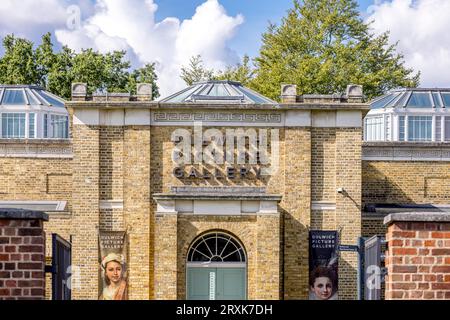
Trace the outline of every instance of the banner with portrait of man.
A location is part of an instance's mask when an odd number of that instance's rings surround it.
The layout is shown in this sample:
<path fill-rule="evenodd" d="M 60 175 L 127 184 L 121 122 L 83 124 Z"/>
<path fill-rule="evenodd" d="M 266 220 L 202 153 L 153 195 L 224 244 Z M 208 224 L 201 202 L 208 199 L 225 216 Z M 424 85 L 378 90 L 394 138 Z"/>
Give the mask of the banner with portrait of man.
<path fill-rule="evenodd" d="M 325 231 L 315 230 L 310 232 L 309 237 L 309 269 L 310 273 L 309 280 L 309 287 L 310 289 L 309 300 L 337 300 L 338 296 L 338 231 Z"/>
<path fill-rule="evenodd" d="M 101 231 L 99 234 L 99 270 L 100 268 L 99 300 L 128 300 L 128 290 L 127 251 L 128 238 L 126 232 Z"/>

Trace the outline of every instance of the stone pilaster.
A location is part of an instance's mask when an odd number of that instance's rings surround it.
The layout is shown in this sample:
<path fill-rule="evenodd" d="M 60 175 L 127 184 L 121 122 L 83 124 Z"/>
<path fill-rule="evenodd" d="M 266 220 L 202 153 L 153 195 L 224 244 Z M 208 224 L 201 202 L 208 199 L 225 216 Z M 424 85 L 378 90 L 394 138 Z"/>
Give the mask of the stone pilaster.
<path fill-rule="evenodd" d="M 286 128 L 285 133 L 285 160 L 284 164 L 285 168 L 284 176 L 285 182 L 285 187 L 283 199 L 280 205 L 284 218 L 284 299 L 307 299 L 308 295 L 308 271 L 309 267 L 308 256 L 308 230 L 311 219 L 310 215 L 311 209 L 311 132 L 309 128 Z"/>
<path fill-rule="evenodd" d="M 256 258 L 257 256 L 257 299 L 264 300 L 279 300 L 280 298 L 280 244 L 280 215 L 275 211 L 275 213 L 269 214 L 261 214 L 257 216 L 257 228 L 256 226 L 258 237 Z"/>
<path fill-rule="evenodd" d="M 178 217 L 175 208 L 175 200 L 161 201 L 158 204 L 158 212 L 156 213 L 155 232 L 156 236 L 154 242 L 154 274 L 155 300 L 177 300 L 177 283 L 178 265 L 177 261 L 178 257 Z"/>
<path fill-rule="evenodd" d="M 123 162 L 124 170 L 123 174 L 124 184 L 124 209 L 125 223 L 128 228 L 129 242 L 129 299 L 133 299 L 146 300 L 151 298 L 151 288 L 150 283 L 153 283 L 153 274 L 151 268 L 153 264 L 153 258 L 151 252 L 151 222 L 152 218 L 150 212 L 150 126 L 127 126 L 124 131 L 124 158 Z"/>
<path fill-rule="evenodd" d="M 362 128 L 338 128 L 336 131 L 336 188 L 343 188 L 343 193 L 336 195 L 336 228 L 341 231 L 340 243 L 345 244 L 356 245 L 361 234 L 361 161 Z M 340 254 L 339 269 L 339 299 L 357 299 L 357 254 L 353 252 L 343 252 Z"/>
<path fill-rule="evenodd" d="M 77 124 L 73 126 L 73 221 L 72 254 L 73 272 L 72 280 L 73 284 L 72 295 L 73 299 L 98 299 L 99 272 L 98 255 L 99 202 L 99 130 L 98 126 Z"/>

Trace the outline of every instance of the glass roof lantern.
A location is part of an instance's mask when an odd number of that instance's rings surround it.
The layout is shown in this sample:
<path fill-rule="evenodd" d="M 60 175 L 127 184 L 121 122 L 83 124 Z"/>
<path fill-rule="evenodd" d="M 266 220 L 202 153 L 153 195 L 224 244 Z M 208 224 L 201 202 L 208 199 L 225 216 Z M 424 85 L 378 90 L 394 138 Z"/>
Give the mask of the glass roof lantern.
<path fill-rule="evenodd" d="M 394 108 L 441 108 L 450 107 L 450 88 L 442 89 L 436 88 L 432 89 L 420 88 L 408 88 L 406 89 L 400 89 L 391 91 L 387 94 L 375 99 L 371 102 L 371 109 Z"/>
<path fill-rule="evenodd" d="M 42 88 L 37 86 L 17 85 L 0 85 L 0 105 L 5 106 L 16 106 L 25 105 L 40 106 L 53 107 L 64 108 L 65 106 L 64 100 L 54 95 Z"/>
<path fill-rule="evenodd" d="M 385 95 L 374 99 L 371 103 L 371 109 L 364 120 L 364 141 L 387 141 L 410 142 L 439 142 L 446 143 L 450 142 L 450 88 L 408 88 L 390 91 Z"/>
<path fill-rule="evenodd" d="M 69 114 L 65 106 L 65 101 L 61 98 L 47 91 L 43 88 L 37 86 L 25 85 L 0 85 L 0 139 L 69 139 Z"/>
<path fill-rule="evenodd" d="M 208 104 L 212 103 L 231 104 L 267 104 L 276 105 L 276 102 L 248 88 L 244 87 L 241 83 L 227 80 L 224 81 L 214 80 L 199 82 L 192 85 L 187 88 L 161 100 L 162 103 L 204 103 Z"/>

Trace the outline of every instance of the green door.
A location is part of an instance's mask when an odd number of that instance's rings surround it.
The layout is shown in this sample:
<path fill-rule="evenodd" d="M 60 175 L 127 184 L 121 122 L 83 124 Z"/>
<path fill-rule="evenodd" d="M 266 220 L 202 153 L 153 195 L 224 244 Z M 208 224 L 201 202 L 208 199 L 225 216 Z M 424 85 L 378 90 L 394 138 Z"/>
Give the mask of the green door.
<path fill-rule="evenodd" d="M 246 281 L 245 268 L 198 268 L 192 267 L 187 269 L 187 300 L 246 300 Z"/>
<path fill-rule="evenodd" d="M 246 289 L 245 268 L 217 268 L 216 281 L 217 286 L 216 291 L 216 300 L 246 300 Z"/>

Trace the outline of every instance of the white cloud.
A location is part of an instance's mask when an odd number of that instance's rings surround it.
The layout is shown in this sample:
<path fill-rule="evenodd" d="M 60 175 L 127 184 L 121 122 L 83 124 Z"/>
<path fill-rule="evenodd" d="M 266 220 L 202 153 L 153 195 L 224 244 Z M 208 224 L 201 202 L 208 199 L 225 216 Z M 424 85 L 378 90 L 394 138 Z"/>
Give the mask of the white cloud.
<path fill-rule="evenodd" d="M 4 28 L 21 28 L 21 26 L 38 25 L 52 25 L 64 23 L 67 16 L 65 6 L 61 5 L 60 1 L 56 0 L 42 0 L 38 1 L 32 0 L 23 0 L 19 1 L 13 0 L 2 0 L 0 3 L 0 25 Z"/>
<path fill-rule="evenodd" d="M 421 87 L 450 87 L 450 48 L 450 0 L 395 0 L 391 1 L 377 1 L 374 5 L 369 8 L 370 14 L 367 20 L 369 21 L 373 20 L 372 26 L 377 34 L 390 30 L 390 39 L 393 44 L 399 40 L 398 51 L 404 54 L 407 67 L 413 67 L 416 71 L 421 71 Z"/>
<path fill-rule="evenodd" d="M 192 18 L 180 22 L 178 18 L 169 17 L 160 22 L 155 22 L 155 13 L 158 7 L 153 0 L 98 0 L 94 14 L 83 22 L 77 30 L 60 29 L 55 32 L 58 41 L 76 50 L 84 48 L 93 48 L 102 52 L 114 50 L 128 50 L 137 56 L 140 64 L 148 62 L 157 62 L 158 79 L 161 95 L 165 96 L 186 86 L 179 77 L 181 66 L 186 64 L 191 56 L 201 54 L 207 67 L 222 68 L 239 60 L 237 54 L 227 46 L 227 42 L 234 36 L 239 25 L 243 23 L 243 17 L 239 15 L 235 17 L 228 16 L 224 8 L 219 4 L 218 0 L 208 0 L 199 6 Z"/>

